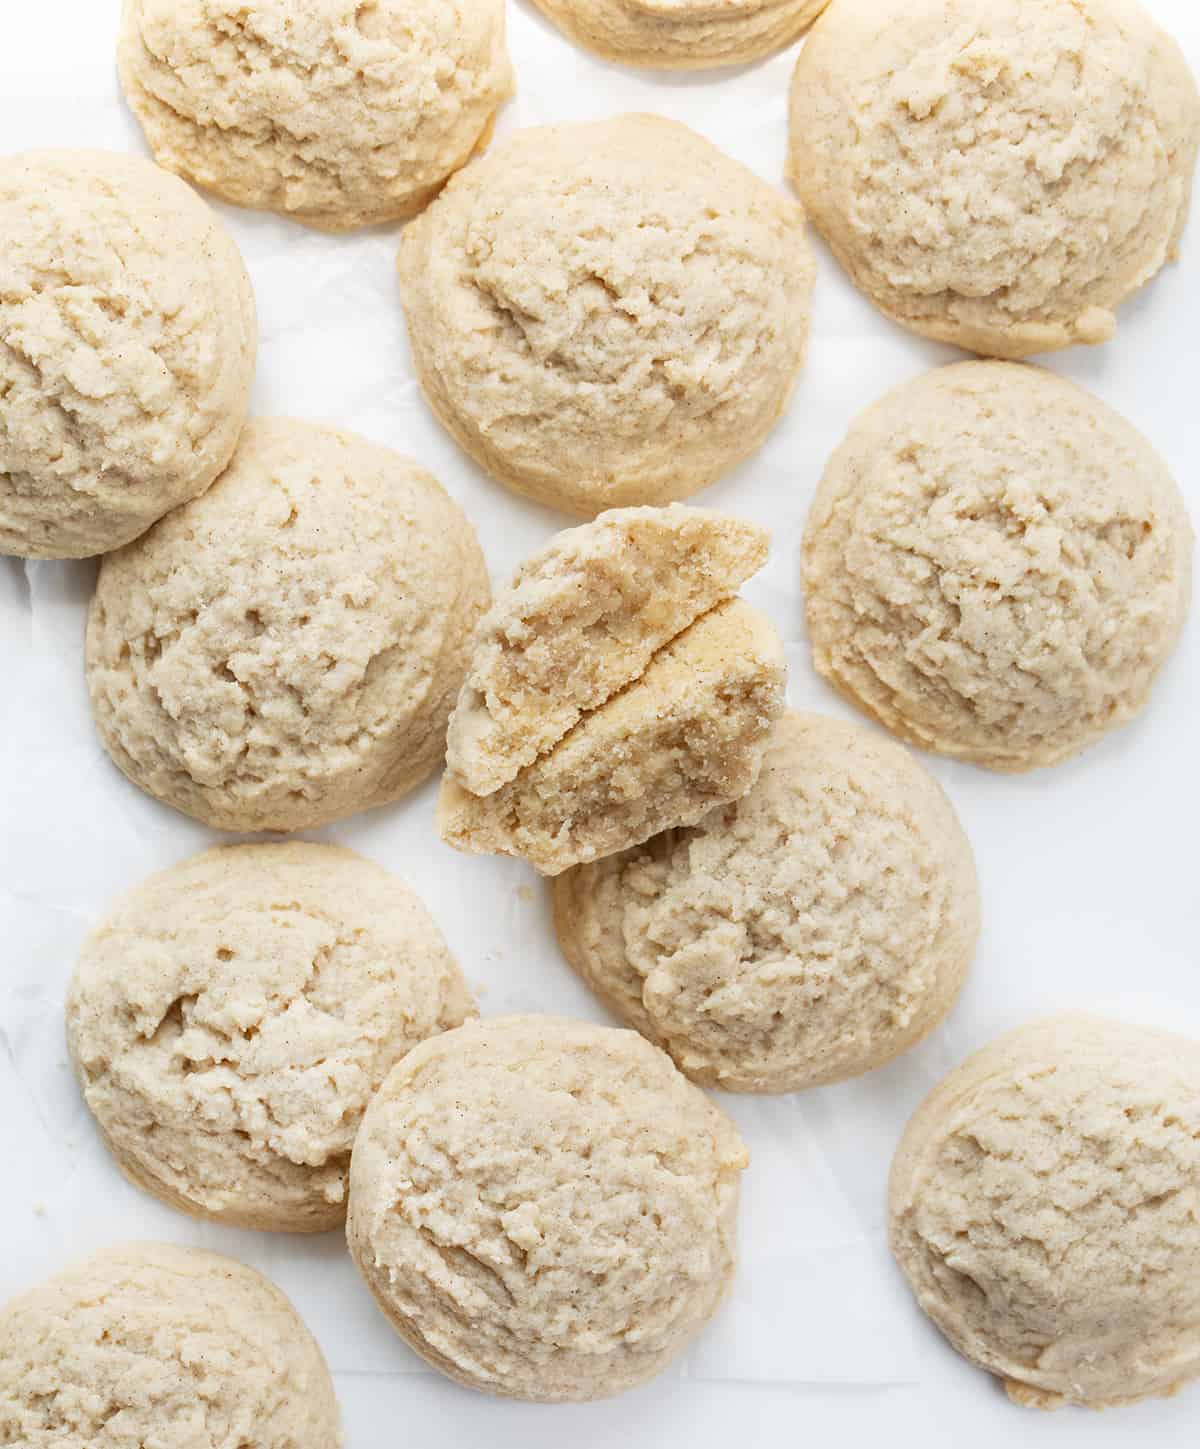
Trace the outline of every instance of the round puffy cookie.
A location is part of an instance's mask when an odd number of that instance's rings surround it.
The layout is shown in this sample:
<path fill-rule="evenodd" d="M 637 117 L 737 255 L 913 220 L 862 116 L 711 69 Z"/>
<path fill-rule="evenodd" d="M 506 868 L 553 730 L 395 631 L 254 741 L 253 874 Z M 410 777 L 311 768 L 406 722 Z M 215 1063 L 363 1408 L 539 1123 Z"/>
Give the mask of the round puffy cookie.
<path fill-rule="evenodd" d="M 1014 1401 L 1049 1409 L 1065 1402 L 1101 1408 L 1174 1392 L 1200 1373 L 1200 1043 L 1168 1033 L 1075 1013 L 1045 1020 L 1011 1033 L 966 1060 L 928 1097 L 909 1124 L 893 1163 L 889 1194 L 891 1247 L 921 1306 L 959 1352 L 1003 1379 Z"/>
<path fill-rule="evenodd" d="M 555 924 L 565 957 L 619 1016 L 669 1052 L 683 1072 L 703 1084 L 742 1092 L 784 1092 L 841 1080 L 883 1064 L 914 1044 L 943 1018 L 962 985 L 979 930 L 979 897 L 972 853 L 952 808 L 938 785 L 902 747 L 839 720 L 789 713 L 776 724 L 756 786 L 741 800 L 713 811 L 691 828 L 664 832 L 644 845 L 559 875 L 553 889 Z"/>
<path fill-rule="evenodd" d="M 246 418 L 257 350 L 256 316 L 250 283 L 236 245 L 209 208 L 182 182 L 145 160 L 113 153 L 63 150 L 27 152 L 0 160 L 0 552 L 31 558 L 77 558 L 105 552 L 131 541 L 169 510 L 203 492 L 227 464 Z"/>
<path fill-rule="evenodd" d="M 127 1445 L 154 1445 L 156 1449 L 196 1449 L 200 1444 L 245 1446 L 249 1449 L 338 1449 L 342 1442 L 336 1397 L 321 1351 L 287 1299 L 259 1273 L 234 1260 L 206 1252 L 156 1244 L 131 1244 L 104 1251 L 48 1280 L 0 1310 L 0 1442 L 28 1449 L 114 1449 Z"/>
<path fill-rule="evenodd" d="M 828 465 L 809 514 L 802 566 L 807 619 L 815 666 L 840 691 L 890 729 L 915 744 L 998 770 L 1019 771 L 1064 761 L 1133 717 L 1146 704 L 1155 676 L 1178 638 L 1190 600 L 1192 531 L 1179 490 L 1151 445 L 1126 421 L 1078 386 L 1038 368 L 1006 363 L 969 362 L 938 369 L 894 390 L 860 416 Z"/>
<path fill-rule="evenodd" d="M 348 1230 L 350 1250 L 380 1306 L 401 1335 L 433 1366 L 468 1386 L 516 1398 L 543 1401 L 585 1400 L 621 1392 L 653 1376 L 678 1354 L 713 1314 L 733 1275 L 739 1175 L 748 1158 L 732 1123 L 638 1034 L 547 1017 L 509 1017 L 465 1026 L 416 1048 L 391 1074 L 369 1108 L 353 1153 Z"/>
<path fill-rule="evenodd" d="M 805 355 L 814 267 L 800 209 L 688 128 L 660 116 L 624 115 L 611 120 L 522 130 L 456 176 L 439 199 L 404 232 L 399 257 L 400 285 L 414 363 L 428 401 L 449 432 L 483 468 L 517 492 L 569 513 L 591 516 L 609 507 L 678 501 L 713 482 L 758 447 L 782 414 Z"/>
<path fill-rule="evenodd" d="M 608 60 L 639 66 L 680 70 L 693 70 L 747 63 L 790 44 L 822 11 L 830 0 L 707 0 L 536 0 L 538 7 L 578 45 Z"/>
<path fill-rule="evenodd" d="M 790 174 L 813 221 L 860 290 L 891 319 L 920 333 L 989 355 L 1013 358 L 1113 336 L 1116 308 L 1175 255 L 1187 216 L 1200 127 L 1197 88 L 1179 49 L 1134 0 L 837 0 L 815 26 L 799 56 L 791 89 Z"/>
<path fill-rule="evenodd" d="M 427 204 L 451 174 L 488 143 L 497 111 L 514 91 L 506 44 L 503 0 L 444 3 L 426 0 L 240 0 L 126 0 L 118 56 L 122 86 L 158 163 L 240 205 L 273 210 L 331 232 L 406 217 Z"/>
<path fill-rule="evenodd" d="M 120 1167 L 134 1183 L 184 1211 L 246 1228 L 305 1232 L 329 1230 L 343 1222 L 351 1146 L 366 1105 L 393 1065 L 421 1040 L 461 1024 L 475 1009 L 460 972 L 423 905 L 401 881 L 347 849 L 299 842 L 218 848 L 153 876 L 121 899 L 85 943 L 67 1001 L 67 1039 L 83 1095 Z"/>
<path fill-rule="evenodd" d="M 238 831 L 302 829 L 394 800 L 420 782 L 443 758 L 447 718 L 465 674 L 470 636 L 490 597 L 485 567 L 470 523 L 434 479 L 409 460 L 348 433 L 288 420 L 255 420 L 248 424 L 231 466 L 208 493 L 170 515 L 136 543 L 104 560 L 89 613 L 86 658 L 93 715 L 102 742 L 122 771 L 149 794 L 214 827 Z"/>

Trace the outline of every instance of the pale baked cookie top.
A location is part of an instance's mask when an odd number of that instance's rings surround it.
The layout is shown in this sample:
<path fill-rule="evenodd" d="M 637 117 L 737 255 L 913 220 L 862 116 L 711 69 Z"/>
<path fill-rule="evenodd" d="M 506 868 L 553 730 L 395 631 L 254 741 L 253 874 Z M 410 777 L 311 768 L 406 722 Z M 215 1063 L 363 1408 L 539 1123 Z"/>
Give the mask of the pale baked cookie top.
<path fill-rule="evenodd" d="M 689 496 L 724 474 L 758 446 L 783 413 L 805 353 L 814 267 L 800 208 L 688 128 L 659 116 L 624 115 L 611 120 L 522 130 L 457 175 L 433 206 L 404 231 L 399 258 L 400 285 L 415 365 L 426 396 L 444 425 L 482 467 L 517 491 L 568 512 L 588 516 L 613 506 L 667 502 Z"/>
<path fill-rule="evenodd" d="M 85 942 L 67 1000 L 68 1043 L 86 1103 L 120 1165 L 134 1182 L 183 1210 L 238 1226 L 287 1231 L 327 1231 L 343 1221 L 351 1145 L 367 1103 L 395 1062 L 422 1039 L 459 1024 L 475 1011 L 461 974 L 424 906 L 401 881 L 346 849 L 303 842 L 219 848 L 158 873 L 121 898 Z"/>
<path fill-rule="evenodd" d="M 712 810 L 692 828 L 669 831 L 634 849 L 561 874 L 554 883 L 555 924 L 565 956 L 615 1011 L 667 1051 L 686 1074 L 705 1085 L 750 1092 L 786 1092 L 842 1079 L 879 1066 L 910 1047 L 942 1019 L 961 987 L 979 931 L 979 898 L 972 853 L 948 799 L 906 750 L 867 730 L 833 719 L 788 713 L 775 725 L 756 785 L 741 800 Z"/>
<path fill-rule="evenodd" d="M 288 420 L 252 421 L 229 468 L 209 493 L 169 515 L 134 545 L 105 558 L 87 622 L 87 676 L 95 722 L 103 744 L 130 779 L 157 798 L 220 829 L 297 830 L 394 800 L 421 781 L 443 759 L 446 722 L 466 671 L 470 636 L 490 597 L 485 567 L 471 525 L 436 481 L 408 459 L 348 433 Z"/>
<path fill-rule="evenodd" d="M 321 1351 L 287 1299 L 261 1274 L 235 1260 L 208 1252 L 140 1242 L 106 1250 L 60 1273 L 0 1309 L 0 1442 L 28 1449 L 122 1449 L 133 1444 L 165 1449 L 196 1449 L 200 1445 L 244 1445 L 259 1449 L 338 1449 L 342 1442 L 336 1397 Z"/>
<path fill-rule="evenodd" d="M 922 1308 L 962 1354 L 1004 1379 L 1013 1399 L 1042 1408 L 1069 1402 L 1100 1408 L 1173 1392 L 1200 1373 L 1200 1043 L 1167 1033 L 1077 1013 L 1043 1020 L 1009 1034 L 967 1059 L 928 1097 L 907 1127 L 893 1164 L 888 1197 L 892 1249 Z"/>
<path fill-rule="evenodd" d="M 496 112 L 515 88 L 505 45 L 504 0 L 194 0 L 126 0 L 118 56 L 123 89 L 158 162 L 240 205 L 271 209 L 332 232 L 399 218 L 420 209 L 490 135 Z"/>
<path fill-rule="evenodd" d="M 1156 675 L 1178 638 L 1190 599 L 1192 531 L 1179 490 L 1151 445 L 1126 421 L 1085 390 L 1044 370 L 1018 364 L 976 361 L 940 368 L 894 390 L 859 417 L 828 464 L 808 518 L 802 576 L 815 667 L 843 692 L 893 731 L 921 746 L 1000 770 L 1023 770 L 1064 761 L 1130 719 L 1144 706 Z"/>
<path fill-rule="evenodd" d="M 566 734 L 585 711 L 595 708 L 643 672 L 655 651 L 718 603 L 734 595 L 745 580 L 765 564 L 769 543 L 765 530 L 723 514 L 677 505 L 608 511 L 593 522 L 560 533 L 522 564 L 508 588 L 499 593 L 476 633 L 469 670 L 448 728 L 447 769 L 463 787 L 481 796 L 494 792 Z"/>
<path fill-rule="evenodd" d="M 746 63 L 790 44 L 821 12 L 830 0 L 535 0 L 541 10 L 579 45 L 607 59 L 631 65 L 678 70 L 704 69 Z"/>
<path fill-rule="evenodd" d="M 0 552 L 35 558 L 83 557 L 114 549 L 138 536 L 165 512 L 204 491 L 228 462 L 246 417 L 257 349 L 255 309 L 248 276 L 233 240 L 211 211 L 185 184 L 147 161 L 114 153 L 63 150 L 29 152 L 0 160 Z"/>
<path fill-rule="evenodd" d="M 1133 0 L 840 0 L 818 21 L 800 54 L 791 89 L 790 172 L 807 211 L 859 288 L 887 315 L 918 332 L 990 355 L 1012 358 L 1112 336 L 1115 308 L 1173 258 L 1186 220 L 1200 129 L 1197 87 L 1177 46 Z"/>
<path fill-rule="evenodd" d="M 635 1033 L 532 1015 L 472 1023 L 418 1047 L 394 1069 L 368 1110 L 353 1153 L 348 1237 L 351 1252 L 383 1311 L 406 1340 L 436 1368 L 473 1387 L 531 1401 L 584 1400 L 622 1392 L 659 1372 L 709 1320 L 733 1275 L 739 1175 L 748 1158 L 733 1124 L 655 1048 Z"/>

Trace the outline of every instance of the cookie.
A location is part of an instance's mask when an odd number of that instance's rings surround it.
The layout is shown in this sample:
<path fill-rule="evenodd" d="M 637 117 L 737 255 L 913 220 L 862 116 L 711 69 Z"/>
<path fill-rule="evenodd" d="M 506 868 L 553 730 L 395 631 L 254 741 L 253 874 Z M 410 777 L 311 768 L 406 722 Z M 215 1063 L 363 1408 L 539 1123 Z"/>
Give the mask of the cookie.
<path fill-rule="evenodd" d="M 574 42 L 602 58 L 629 65 L 676 70 L 694 70 L 748 63 L 790 44 L 822 11 L 830 0 L 734 0 L 731 4 L 716 0 L 535 0 L 540 10 Z"/>
<path fill-rule="evenodd" d="M 922 335 L 1006 359 L 1112 337 L 1116 309 L 1176 255 L 1188 211 L 1200 129 L 1200 99 L 1182 53 L 1135 0 L 838 0 L 817 22 L 799 56 L 791 89 L 789 171 L 809 215 L 857 287 L 888 317 Z"/>
<path fill-rule="evenodd" d="M 29 152 L 0 160 L 0 552 L 28 558 L 78 558 L 102 553 L 130 542 L 171 509 L 205 491 L 230 460 L 247 414 L 257 351 L 256 315 L 249 278 L 233 240 L 208 207 L 182 182 L 144 160 L 113 153 L 63 150 Z"/>
<path fill-rule="evenodd" d="M 260 1274 L 233 1259 L 206 1252 L 158 1244 L 132 1244 L 106 1250 L 56 1275 L 0 1310 L 0 1442 L 28 1449 L 106 1449 L 129 1445 L 153 1445 L 155 1449 L 197 1449 L 201 1445 L 237 1445 L 255 1449 L 336 1449 L 343 1443 L 334 1388 L 319 1348 L 287 1299 Z"/>
<path fill-rule="evenodd" d="M 442 838 L 459 850 L 519 856 L 547 876 L 635 845 L 663 829 L 694 823 L 712 807 L 746 794 L 758 776 L 771 726 L 783 709 L 786 672 L 782 642 L 770 622 L 738 598 L 715 607 L 657 653 L 637 680 L 587 715 L 556 745 L 492 794 L 480 798 L 461 788 L 448 773 L 442 780 L 437 819 Z"/>
<path fill-rule="evenodd" d="M 668 831 L 634 849 L 563 873 L 553 883 L 554 920 L 567 961 L 622 1019 L 669 1052 L 682 1072 L 703 1085 L 744 1092 L 788 1092 L 853 1077 L 891 1060 L 930 1031 L 950 1009 L 968 969 L 979 929 L 979 895 L 972 853 L 951 806 L 937 783 L 900 746 L 839 720 L 788 712 L 775 726 L 757 783 L 744 798 L 711 811 L 692 828 Z"/>
<path fill-rule="evenodd" d="M 842 693 L 897 734 L 923 747 L 998 770 L 1019 771 L 1064 761 L 1132 718 L 1146 703 L 1154 678 L 1178 639 L 1190 597 L 1192 533 L 1180 492 L 1152 447 L 1129 423 L 1076 385 L 1040 369 L 1008 363 L 967 362 L 938 369 L 894 390 L 860 416 L 829 463 L 812 506 L 804 538 L 803 583 L 814 664 Z"/>
<path fill-rule="evenodd" d="M 125 775 L 156 798 L 216 828 L 241 831 L 301 829 L 395 800 L 424 779 L 443 758 L 446 721 L 466 671 L 470 633 L 490 600 L 485 566 L 469 522 L 433 478 L 409 460 L 348 433 L 289 420 L 255 420 L 248 426 L 230 468 L 207 494 L 167 517 L 136 543 L 105 559 L 89 611 L 86 658 L 92 709 L 101 741 Z"/>
<path fill-rule="evenodd" d="M 447 768 L 459 784 L 477 796 L 493 793 L 558 741 L 589 711 L 641 674 L 655 651 L 710 609 L 735 594 L 743 582 L 765 564 L 770 540 L 764 529 L 711 511 L 673 505 L 609 511 L 590 524 L 561 532 L 522 565 L 509 588 L 498 595 L 475 635 L 470 667 L 447 731 Z"/>
<path fill-rule="evenodd" d="M 469 1387 L 535 1401 L 586 1400 L 618 1393 L 650 1378 L 674 1359 L 711 1317 L 733 1276 L 739 1175 L 749 1159 L 732 1123 L 676 1071 L 668 1058 L 636 1033 L 532 1015 L 471 1024 L 421 1045 L 393 1070 L 369 1109 L 354 1148 L 348 1230 L 350 1252 L 382 1310 L 409 1344 L 436 1368 Z"/>
<path fill-rule="evenodd" d="M 401 881 L 350 851 L 332 846 L 298 842 L 218 848 L 153 876 L 120 900 L 85 942 L 67 1000 L 67 1039 L 84 1098 L 120 1167 L 134 1183 L 184 1211 L 232 1225 L 265 1230 L 316 1232 L 338 1227 L 344 1219 L 351 1145 L 367 1103 L 393 1065 L 422 1039 L 461 1024 L 475 1009 L 461 974 L 424 906 Z"/>
<path fill-rule="evenodd" d="M 709 485 L 756 449 L 783 413 L 805 353 L 814 267 L 800 209 L 692 131 L 660 116 L 624 115 L 608 121 L 521 130 L 455 177 L 440 198 L 403 233 L 399 259 L 400 286 L 415 369 L 429 403 L 445 427 L 480 466 L 517 492 L 564 511 L 589 517 L 609 507 L 677 501 Z"/>
<path fill-rule="evenodd" d="M 443 4 L 430 0 L 251 0 L 125 0 L 117 63 L 125 96 L 158 163 L 238 205 L 268 209 L 332 233 L 401 218 L 420 210 L 475 151 L 487 145 L 498 110 L 514 91 L 506 48 L 504 0 Z"/>
<path fill-rule="evenodd" d="M 920 1305 L 959 1353 L 1001 1378 L 1014 1401 L 1048 1409 L 1067 1402 L 1101 1408 L 1173 1393 L 1200 1372 L 1200 1044 L 1176 1035 L 1075 1013 L 1040 1021 L 1009 1034 L 967 1059 L 925 1100 L 907 1128 L 893 1163 L 888 1196 L 891 1247 Z"/>

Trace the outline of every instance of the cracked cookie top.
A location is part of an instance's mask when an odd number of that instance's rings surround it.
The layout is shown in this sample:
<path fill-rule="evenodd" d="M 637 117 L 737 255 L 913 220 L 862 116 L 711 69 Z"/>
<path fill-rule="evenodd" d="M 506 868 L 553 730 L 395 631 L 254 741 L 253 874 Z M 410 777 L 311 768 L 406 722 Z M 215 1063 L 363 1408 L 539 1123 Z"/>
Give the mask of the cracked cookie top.
<path fill-rule="evenodd" d="M 234 1225 L 270 1230 L 324 1231 L 344 1218 L 351 1145 L 366 1105 L 393 1065 L 421 1040 L 459 1024 L 475 1010 L 460 973 L 425 907 L 399 879 L 346 849 L 302 842 L 217 848 L 153 876 L 122 898 L 86 940 L 67 999 L 68 1042 L 85 1100 L 120 1165 L 134 1182 L 184 1210 Z"/>
<path fill-rule="evenodd" d="M 691 828 L 669 830 L 632 849 L 567 871 L 554 880 L 554 919 L 563 954 L 621 1018 L 668 1051 L 683 1072 L 703 1085 L 750 1092 L 794 1091 L 843 1079 L 877 1067 L 912 1046 L 942 1019 L 962 985 L 979 930 L 979 893 L 971 850 L 946 795 L 908 751 L 868 730 L 834 719 L 788 712 L 774 726 L 757 783 L 740 799 L 711 810 Z"/>
<path fill-rule="evenodd" d="M 920 1304 L 961 1353 L 1003 1378 L 1013 1399 L 1046 1408 L 1070 1401 L 1098 1408 L 1172 1392 L 1200 1372 L 1200 1044 L 1179 1036 L 1080 1013 L 1037 1021 L 992 1043 L 960 1064 L 924 1102 L 907 1128 L 891 1170 L 889 1209 L 891 1247 Z"/>
<path fill-rule="evenodd" d="M 53 1276 L 0 1310 L 0 1442 L 28 1449 L 110 1449 L 130 1445 L 154 1445 L 156 1449 L 196 1449 L 200 1445 L 239 1445 L 262 1449 L 339 1449 L 343 1442 L 335 1393 L 322 1353 L 289 1301 L 261 1274 L 233 1259 L 202 1251 L 152 1243 L 135 1243 L 107 1249 Z"/>
<path fill-rule="evenodd" d="M 111 153 L 61 150 L 32 152 L 0 159 L 0 552 L 35 558 L 83 557 L 112 550 L 138 536 L 167 511 L 203 492 L 229 461 L 247 414 L 257 348 L 256 318 L 250 283 L 236 245 L 212 212 L 184 183 L 145 160 Z"/>
<path fill-rule="evenodd" d="M 433 770 L 444 756 L 446 722 L 466 671 L 469 638 L 490 597 L 485 567 L 471 525 L 433 478 L 407 459 L 346 432 L 285 420 L 254 420 L 246 429 L 232 464 L 208 493 L 165 518 L 140 540 L 104 560 L 88 617 L 87 673 L 93 713 L 102 742 L 125 774 L 149 793 L 212 826 L 233 830 L 290 830 L 315 825 L 399 798 Z"/>
<path fill-rule="evenodd" d="M 789 171 L 810 216 L 858 287 L 890 318 L 922 334 L 988 355 L 1015 358 L 1068 345 L 1106 341 L 1115 329 L 1114 309 L 1173 258 L 1187 217 L 1200 130 L 1200 98 L 1181 51 L 1135 0 L 839 0 L 818 20 L 797 61 L 791 92 Z"/>
<path fill-rule="evenodd" d="M 677 1354 L 711 1316 L 733 1274 L 738 1178 L 748 1159 L 733 1124 L 674 1068 L 668 1057 L 635 1033 L 547 1017 L 510 1017 L 471 1024 L 418 1047 L 394 1069 L 368 1110 L 353 1152 L 348 1230 L 351 1251 L 380 1305 L 402 1335 L 436 1367 L 472 1387 L 532 1400 L 589 1399 L 619 1392 L 652 1376 Z"/>
<path fill-rule="evenodd" d="M 781 415 L 804 357 L 814 268 L 801 209 L 689 129 L 666 118 L 634 114 L 600 122 L 535 128 L 519 132 L 454 178 L 438 201 L 404 233 L 399 260 L 401 291 L 417 373 L 432 407 L 456 439 L 485 469 L 517 491 L 568 512 L 588 516 L 610 507 L 682 499 L 711 483 L 757 447 Z"/>
<path fill-rule="evenodd" d="M 338 231 L 404 217 L 421 208 L 490 135 L 496 111 L 513 92 L 502 0 L 306 0 L 302 6 L 286 0 L 126 0 L 118 57 L 123 89 L 159 163 L 237 204 L 276 211 L 322 229 Z"/>
<path fill-rule="evenodd" d="M 935 370 L 894 390 L 860 416 L 827 466 L 806 525 L 802 576 L 814 663 L 842 692 L 892 730 L 915 744 L 998 770 L 1023 770 L 1064 761 L 1133 717 L 1145 703 L 1157 672 L 1178 639 L 1190 597 L 1192 532 L 1179 490 L 1153 448 L 1130 424 L 1080 387 L 1041 369 L 1010 363 L 976 361 Z"/>

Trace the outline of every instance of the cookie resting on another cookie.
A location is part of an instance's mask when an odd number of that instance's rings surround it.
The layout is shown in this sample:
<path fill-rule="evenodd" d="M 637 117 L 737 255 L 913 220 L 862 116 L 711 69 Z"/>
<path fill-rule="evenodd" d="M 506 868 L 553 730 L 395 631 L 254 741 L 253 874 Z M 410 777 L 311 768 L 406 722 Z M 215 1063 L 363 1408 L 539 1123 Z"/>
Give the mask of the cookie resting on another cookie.
<path fill-rule="evenodd" d="M 782 642 L 768 619 L 737 598 L 717 606 L 652 656 L 642 675 L 588 714 L 557 744 L 492 794 L 477 798 L 445 775 L 437 807 L 441 837 L 460 850 L 520 856 L 548 875 L 629 847 L 664 829 L 693 823 L 713 806 L 746 794 L 757 778 L 772 723 L 782 711 L 786 673 Z"/>
<path fill-rule="evenodd" d="M 563 531 L 522 564 L 509 587 L 499 593 L 475 634 L 469 671 L 449 723 L 446 766 L 456 781 L 473 794 L 490 795 L 562 738 L 587 710 L 596 708 L 643 672 L 654 653 L 716 604 L 735 595 L 742 583 L 765 563 L 770 542 L 765 530 L 726 515 L 676 504 L 665 508 L 646 507 L 605 512 L 592 523 Z"/>

